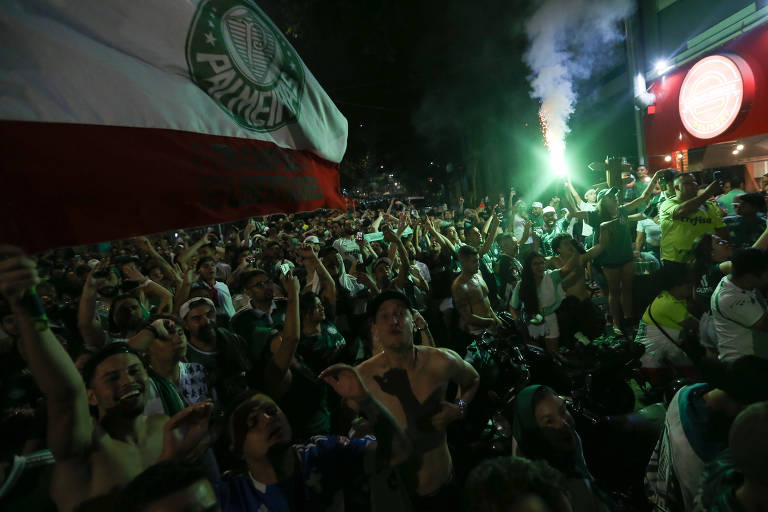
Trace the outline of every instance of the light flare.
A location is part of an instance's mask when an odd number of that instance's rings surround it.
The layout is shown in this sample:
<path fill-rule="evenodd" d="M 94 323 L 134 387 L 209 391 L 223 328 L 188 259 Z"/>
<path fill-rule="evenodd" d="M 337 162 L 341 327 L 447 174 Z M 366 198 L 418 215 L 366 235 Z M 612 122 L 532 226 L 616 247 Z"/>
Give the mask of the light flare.
<path fill-rule="evenodd" d="M 539 118 L 545 145 L 549 153 L 549 164 L 551 172 L 556 176 L 565 177 L 568 173 L 565 161 L 565 136 L 568 131 L 567 125 L 562 120 L 557 117 L 553 117 L 544 102 L 539 111 Z"/>

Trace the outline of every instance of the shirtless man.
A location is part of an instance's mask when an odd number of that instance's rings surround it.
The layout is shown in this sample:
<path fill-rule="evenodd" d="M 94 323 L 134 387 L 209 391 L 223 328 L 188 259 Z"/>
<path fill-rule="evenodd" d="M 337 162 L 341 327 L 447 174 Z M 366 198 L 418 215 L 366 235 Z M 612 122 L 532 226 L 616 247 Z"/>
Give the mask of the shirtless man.
<path fill-rule="evenodd" d="M 378 295 L 371 304 L 370 311 L 373 316 L 372 334 L 375 342 L 382 344 L 383 352 L 360 364 L 357 369 L 366 386 L 377 400 L 381 401 L 403 427 L 413 445 L 413 455 L 404 465 L 404 475 L 413 492 L 413 510 L 451 510 L 455 507 L 457 496 L 450 485 L 452 477 L 452 460 L 446 443 L 446 428 L 449 423 L 464 417 L 465 409 L 474 397 L 479 385 L 479 377 L 476 371 L 451 350 L 424 346 L 413 346 L 414 319 L 411 307 L 405 295 L 392 290 Z M 447 386 L 452 381 L 459 386 L 456 401 L 448 402 L 445 398 Z"/>
<path fill-rule="evenodd" d="M 46 399 L 48 446 L 56 460 L 50 492 L 60 511 L 69 512 L 86 503 L 102 510 L 111 510 L 116 493 L 142 471 L 156 462 L 180 458 L 193 458 L 204 450 L 211 404 L 203 403 L 186 409 L 170 419 L 166 416 L 144 416 L 143 411 L 149 386 L 145 366 L 134 352 L 124 343 L 112 343 L 95 355 L 86 363 L 82 378 L 72 361 L 45 321 L 35 314 L 33 287 L 39 283 L 35 262 L 25 256 L 19 248 L 0 245 L 0 291 L 11 305 L 21 336 L 20 349 L 36 382 Z M 97 420 L 90 416 L 89 405 L 98 411 Z M 178 434 L 177 428 L 185 429 L 184 437 Z"/>
<path fill-rule="evenodd" d="M 491 306 L 488 293 L 488 287 L 479 271 L 479 255 L 477 250 L 466 244 L 459 249 L 458 254 L 462 270 L 452 285 L 451 290 L 454 304 L 460 315 L 460 328 L 471 335 L 485 330 L 493 330 L 500 325 L 500 321 L 494 312 Z"/>

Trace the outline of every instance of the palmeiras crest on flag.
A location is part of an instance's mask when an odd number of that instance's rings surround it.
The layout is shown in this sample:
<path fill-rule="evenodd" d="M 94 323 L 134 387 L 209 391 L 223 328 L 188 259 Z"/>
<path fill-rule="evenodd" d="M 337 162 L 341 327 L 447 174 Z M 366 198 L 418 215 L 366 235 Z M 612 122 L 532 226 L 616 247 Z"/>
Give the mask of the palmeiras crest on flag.
<path fill-rule="evenodd" d="M 189 29 L 186 44 L 186 58 L 192 80 L 243 127 L 261 132 L 270 132 L 299 119 L 302 96 L 305 90 L 305 79 L 303 65 L 295 51 L 273 24 L 255 4 L 246 0 L 203 0 L 199 4 Z"/>

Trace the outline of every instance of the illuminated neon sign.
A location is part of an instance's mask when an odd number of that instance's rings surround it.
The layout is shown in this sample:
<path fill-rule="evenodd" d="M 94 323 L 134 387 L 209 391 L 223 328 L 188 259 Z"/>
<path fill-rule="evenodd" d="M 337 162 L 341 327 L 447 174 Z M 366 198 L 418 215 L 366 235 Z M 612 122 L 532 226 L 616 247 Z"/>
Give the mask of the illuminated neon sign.
<path fill-rule="evenodd" d="M 691 68 L 686 75 L 680 90 L 679 101 L 680 116 L 685 129 L 693 136 L 700 139 L 711 139 L 723 133 L 733 126 L 740 114 L 749 108 L 752 99 L 754 88 L 754 79 L 747 63 L 738 56 L 715 55 L 702 59 Z"/>

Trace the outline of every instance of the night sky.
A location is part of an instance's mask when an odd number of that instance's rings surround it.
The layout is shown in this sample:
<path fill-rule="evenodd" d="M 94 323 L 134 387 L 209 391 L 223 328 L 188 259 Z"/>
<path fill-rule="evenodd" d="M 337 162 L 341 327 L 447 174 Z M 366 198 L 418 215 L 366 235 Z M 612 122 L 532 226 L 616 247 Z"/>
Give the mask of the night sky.
<path fill-rule="evenodd" d="M 469 169 L 476 168 L 482 178 L 477 182 L 478 195 L 497 193 L 512 184 L 521 190 L 531 186 L 531 179 L 548 175 L 542 169 L 543 144 L 537 114 L 539 104 L 529 96 L 528 76 L 531 72 L 521 60 L 528 43 L 524 30 L 525 19 L 531 14 L 532 2 L 485 0 L 470 2 L 425 0 L 420 2 L 331 0 L 294 0 L 288 3 L 272 0 L 258 3 L 285 33 L 315 76 L 349 121 L 348 149 L 341 167 L 341 185 L 351 191 L 359 187 L 369 187 L 372 178 L 394 172 L 410 193 L 438 192 L 439 183 L 449 187 L 444 192 L 455 197 L 460 177 L 470 175 Z M 601 160 L 608 154 L 636 157 L 630 84 L 608 99 L 595 95 L 596 85 L 622 73 L 626 60 L 623 46 L 616 49 L 614 62 L 590 83 L 577 84 L 580 95 L 571 124 L 572 132 L 567 140 L 569 160 L 574 181 L 585 184 L 592 181 L 585 166 L 591 160 Z M 468 182 L 463 182 L 462 193 L 467 195 Z M 451 163 L 453 172 L 446 174 L 446 164 Z"/>

